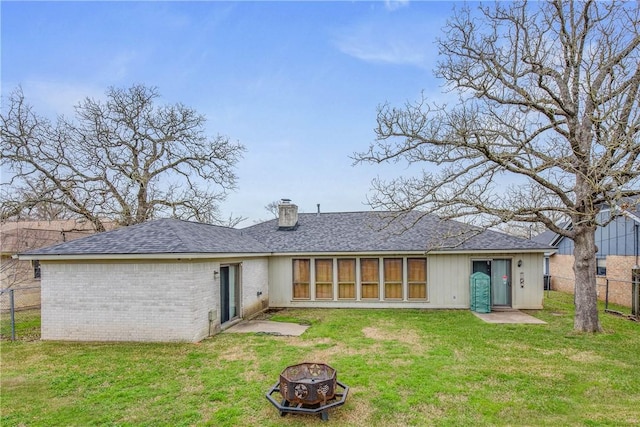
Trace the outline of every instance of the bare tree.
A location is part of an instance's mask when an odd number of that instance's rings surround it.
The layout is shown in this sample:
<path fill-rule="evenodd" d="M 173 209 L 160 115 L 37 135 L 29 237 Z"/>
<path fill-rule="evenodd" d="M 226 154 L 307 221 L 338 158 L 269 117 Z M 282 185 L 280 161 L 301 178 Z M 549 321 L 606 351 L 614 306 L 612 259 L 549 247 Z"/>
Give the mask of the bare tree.
<path fill-rule="evenodd" d="M 233 169 L 245 150 L 243 146 L 222 136 L 208 137 L 205 133 L 205 118 L 194 110 L 181 104 L 156 106 L 156 102 L 160 96 L 156 88 L 137 85 L 127 89 L 111 88 L 106 91 L 106 102 L 87 98 L 76 106 L 74 121 L 60 116 L 55 124 L 37 114 L 26 102 L 21 88 L 16 90 L 8 97 L 1 116 L 0 131 L 3 142 L 1 165 L 8 168 L 10 179 L 6 186 L 4 205 L 9 207 L 4 216 L 43 205 L 61 207 L 72 215 L 90 220 L 97 231 L 104 231 L 104 218 L 114 219 L 123 226 L 138 223 L 157 217 L 170 216 L 212 223 L 220 223 L 218 205 L 225 199 L 227 191 L 235 188 L 236 177 Z"/>
<path fill-rule="evenodd" d="M 264 206 L 264 209 L 274 216 L 274 218 L 277 219 L 279 215 L 279 208 L 280 200 L 275 200 Z"/>
<path fill-rule="evenodd" d="M 530 239 L 533 237 L 546 231 L 547 229 L 546 225 L 541 222 L 519 222 L 511 221 L 509 222 L 504 222 L 496 226 L 497 229 L 508 234 L 524 238 Z M 567 216 L 557 211 L 547 211 L 548 218 L 554 223 L 561 227 L 565 227 L 570 222 Z"/>
<path fill-rule="evenodd" d="M 42 188 L 29 188 L 29 192 L 24 188 L 20 189 L 0 188 L 0 198 L 3 202 L 0 208 L 0 220 L 4 221 L 12 219 L 16 221 L 25 220 L 57 220 L 68 219 L 72 216 L 64 207 L 57 204 L 55 205 L 41 201 L 39 198 Z"/>
<path fill-rule="evenodd" d="M 375 182 L 370 205 L 395 209 L 420 209 L 449 218 L 472 216 L 485 220 L 485 226 L 511 221 L 543 224 L 553 231 L 573 240 L 575 244 L 575 330 L 592 332 L 601 331 L 598 315 L 595 273 L 595 230 L 599 223 L 598 213 L 603 205 L 615 206 L 627 197 L 640 194 L 640 120 L 639 97 L 640 75 L 640 14 L 637 2 L 555 1 L 540 3 L 498 3 L 473 10 L 465 7 L 454 12 L 439 43 L 441 58 L 436 73 L 460 99 L 453 107 L 436 105 L 424 99 L 397 109 L 384 104 L 378 111 L 377 139 L 367 151 L 353 155 L 356 162 L 406 161 L 430 166 L 419 176 Z M 573 225 L 570 229 L 560 228 L 554 220 L 558 214 L 568 217 Z"/>

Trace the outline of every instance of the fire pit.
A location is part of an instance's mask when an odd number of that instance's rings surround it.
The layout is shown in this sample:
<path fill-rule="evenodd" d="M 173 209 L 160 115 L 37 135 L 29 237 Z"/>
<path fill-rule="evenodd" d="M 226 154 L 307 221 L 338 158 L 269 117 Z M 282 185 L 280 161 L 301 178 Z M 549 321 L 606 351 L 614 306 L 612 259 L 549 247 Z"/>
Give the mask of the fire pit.
<path fill-rule="evenodd" d="M 344 404 L 348 391 L 348 387 L 336 380 L 336 370 L 328 365 L 321 363 L 303 363 L 287 367 L 281 372 L 279 380 L 266 395 L 267 399 L 280 411 L 280 415 L 284 416 L 290 412 L 319 414 L 323 420 L 328 420 L 328 409 Z M 277 402 L 271 395 L 278 392 L 282 398 L 281 402 Z"/>

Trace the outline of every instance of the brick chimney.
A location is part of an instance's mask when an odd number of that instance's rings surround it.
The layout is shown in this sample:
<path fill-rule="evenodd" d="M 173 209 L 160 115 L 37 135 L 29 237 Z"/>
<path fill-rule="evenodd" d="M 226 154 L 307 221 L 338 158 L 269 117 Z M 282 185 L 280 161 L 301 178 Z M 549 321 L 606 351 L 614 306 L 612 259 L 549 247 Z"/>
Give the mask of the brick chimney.
<path fill-rule="evenodd" d="M 293 229 L 297 226 L 298 220 L 298 205 L 292 204 L 290 199 L 282 199 L 278 206 L 278 225 L 279 229 Z"/>

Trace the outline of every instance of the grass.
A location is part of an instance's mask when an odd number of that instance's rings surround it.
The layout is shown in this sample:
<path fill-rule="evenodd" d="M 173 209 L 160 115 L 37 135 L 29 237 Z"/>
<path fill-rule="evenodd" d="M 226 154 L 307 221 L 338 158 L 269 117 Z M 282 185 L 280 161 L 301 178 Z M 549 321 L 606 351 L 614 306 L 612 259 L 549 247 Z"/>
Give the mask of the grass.
<path fill-rule="evenodd" d="M 14 331 L 16 339 L 25 340 L 34 340 L 40 338 L 40 333 L 41 317 L 40 308 L 21 310 L 15 312 L 15 331 Z M 9 340 L 12 338 L 11 317 L 9 312 L 0 314 L 0 340 Z"/>
<path fill-rule="evenodd" d="M 572 296 L 553 292 L 545 301 L 545 310 L 531 313 L 549 323 L 545 325 L 487 325 L 467 311 L 288 309 L 276 313 L 272 319 L 307 322 L 312 326 L 300 337 L 282 337 L 267 335 L 221 334 L 197 344 L 73 343 L 31 341 L 2 342 L 1 426 L 106 425 L 117 426 L 183 426 L 192 425 L 239 426 L 322 425 L 318 416 L 291 415 L 281 418 L 264 396 L 285 366 L 304 361 L 326 362 L 338 370 L 338 379 L 352 388 L 344 406 L 329 411 L 329 423 L 342 426 L 445 425 L 600 425 L 623 426 L 639 425 L 640 413 L 640 324 L 612 315 L 600 314 L 606 334 L 590 335 L 572 333 Z"/>

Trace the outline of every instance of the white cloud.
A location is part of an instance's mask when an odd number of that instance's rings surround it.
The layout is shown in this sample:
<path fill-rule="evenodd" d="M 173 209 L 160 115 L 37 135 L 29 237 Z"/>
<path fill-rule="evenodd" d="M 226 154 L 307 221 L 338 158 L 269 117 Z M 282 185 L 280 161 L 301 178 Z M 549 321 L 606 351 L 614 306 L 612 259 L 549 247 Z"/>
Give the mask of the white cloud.
<path fill-rule="evenodd" d="M 412 65 L 421 67 L 425 65 L 425 53 L 401 40 L 388 39 L 384 40 L 360 39 L 353 37 L 342 41 L 339 46 L 340 50 L 344 53 L 367 62 Z"/>
<path fill-rule="evenodd" d="M 385 0 L 385 6 L 387 10 L 392 11 L 396 10 L 400 8 L 405 7 L 409 5 L 409 0 Z"/>
<path fill-rule="evenodd" d="M 390 64 L 409 65 L 431 70 L 437 52 L 433 43 L 434 38 L 424 26 L 417 26 L 413 28 L 408 24 L 402 29 L 396 26 L 391 22 L 368 22 L 345 29 L 338 33 L 334 39 L 334 43 L 341 52 L 366 62 Z"/>

